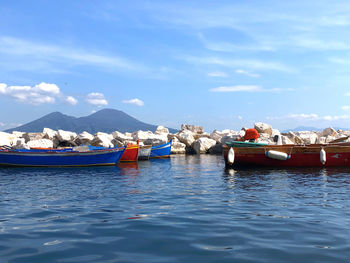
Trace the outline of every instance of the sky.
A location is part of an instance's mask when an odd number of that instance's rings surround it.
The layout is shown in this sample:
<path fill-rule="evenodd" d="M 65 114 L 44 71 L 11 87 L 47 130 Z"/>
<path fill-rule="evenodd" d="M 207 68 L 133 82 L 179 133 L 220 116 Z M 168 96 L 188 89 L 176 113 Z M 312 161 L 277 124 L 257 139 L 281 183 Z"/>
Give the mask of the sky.
<path fill-rule="evenodd" d="M 200 125 L 207 131 L 227 129 L 239 130 L 243 127 L 253 127 L 255 122 L 267 123 L 280 130 L 291 129 L 300 126 L 350 128 L 350 4 L 347 0 L 329 1 L 324 0 L 294 1 L 265 0 L 195 1 L 182 0 L 122 1 L 94 0 L 66 1 L 36 0 L 32 1 L 19 0 L 15 1 L 0 1 L 0 119 L 0 130 L 18 126 L 55 111 L 77 117 L 85 116 L 104 108 L 118 109 L 144 122 L 180 129 L 182 123 Z"/>

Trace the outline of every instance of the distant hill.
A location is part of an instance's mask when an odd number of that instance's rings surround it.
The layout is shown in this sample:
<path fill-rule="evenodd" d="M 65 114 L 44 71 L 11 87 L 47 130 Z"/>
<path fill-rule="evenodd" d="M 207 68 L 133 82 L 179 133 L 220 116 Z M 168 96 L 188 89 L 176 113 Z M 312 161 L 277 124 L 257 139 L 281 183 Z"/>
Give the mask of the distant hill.
<path fill-rule="evenodd" d="M 104 109 L 87 116 L 78 118 L 66 115 L 59 112 L 54 112 L 46 115 L 38 119 L 18 127 L 6 130 L 6 132 L 18 131 L 27 132 L 42 132 L 43 128 L 50 128 L 54 130 L 63 129 L 61 130 L 73 131 L 79 133 L 85 131 L 93 134 L 97 132 L 103 132 L 110 133 L 114 131 L 127 132 L 133 132 L 139 130 L 149 130 L 154 132 L 156 130 L 157 126 L 145 123 L 140 121 L 121 111 L 113 109 Z M 169 131 L 173 133 L 178 131 L 169 127 Z"/>
<path fill-rule="evenodd" d="M 326 128 L 328 127 L 322 128 L 311 127 L 305 126 L 300 126 L 298 127 L 297 127 L 293 129 L 288 129 L 281 132 L 284 133 L 288 133 L 290 131 L 294 132 L 297 131 L 322 131 Z M 346 128 L 336 127 L 332 127 L 336 130 L 350 130 L 350 129 Z"/>

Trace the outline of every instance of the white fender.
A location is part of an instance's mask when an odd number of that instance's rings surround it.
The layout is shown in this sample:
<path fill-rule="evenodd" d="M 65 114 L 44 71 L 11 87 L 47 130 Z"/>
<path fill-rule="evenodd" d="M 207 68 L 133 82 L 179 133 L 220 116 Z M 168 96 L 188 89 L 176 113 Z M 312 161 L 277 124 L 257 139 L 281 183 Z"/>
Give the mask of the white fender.
<path fill-rule="evenodd" d="M 266 156 L 273 159 L 282 160 L 286 160 L 290 158 L 290 156 L 286 153 L 273 150 L 270 150 L 266 152 Z"/>
<path fill-rule="evenodd" d="M 227 161 L 229 165 L 232 165 L 234 162 L 235 154 L 233 148 L 231 147 L 228 152 Z"/>
<path fill-rule="evenodd" d="M 324 165 L 326 162 L 326 153 L 324 149 L 322 148 L 320 152 L 320 162 Z"/>

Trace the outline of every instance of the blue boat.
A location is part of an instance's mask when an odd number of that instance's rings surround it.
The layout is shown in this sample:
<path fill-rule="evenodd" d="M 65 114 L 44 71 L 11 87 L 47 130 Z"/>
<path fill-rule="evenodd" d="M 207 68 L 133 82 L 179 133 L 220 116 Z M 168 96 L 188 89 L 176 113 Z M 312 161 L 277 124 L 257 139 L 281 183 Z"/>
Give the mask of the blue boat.
<path fill-rule="evenodd" d="M 98 150 L 82 149 L 74 149 L 76 148 L 61 150 L 56 149 L 44 150 L 39 150 L 35 149 L 31 150 L 0 150 L 0 165 L 5 166 L 35 166 L 54 167 L 77 166 L 97 166 L 116 165 L 120 159 L 125 150 L 125 146 L 121 148 L 107 148 Z"/>
<path fill-rule="evenodd" d="M 156 146 L 152 146 L 150 156 L 150 158 L 169 158 L 171 153 L 171 147 L 172 141 L 171 139 L 168 143 Z"/>

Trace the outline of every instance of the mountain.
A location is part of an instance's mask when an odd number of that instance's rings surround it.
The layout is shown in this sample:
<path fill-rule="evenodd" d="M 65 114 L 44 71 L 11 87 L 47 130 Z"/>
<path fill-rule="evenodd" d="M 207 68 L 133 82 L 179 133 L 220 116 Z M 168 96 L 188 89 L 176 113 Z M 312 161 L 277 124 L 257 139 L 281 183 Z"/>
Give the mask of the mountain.
<path fill-rule="evenodd" d="M 290 131 L 294 132 L 299 131 L 322 131 L 327 127 L 323 128 L 320 128 L 304 126 L 299 126 L 293 129 L 288 129 L 281 132 L 284 133 L 288 133 Z M 334 127 L 332 127 L 336 130 L 349 130 L 348 128 Z"/>
<path fill-rule="evenodd" d="M 303 126 L 299 126 L 293 129 L 287 129 L 281 132 L 286 133 L 288 133 L 290 131 L 294 132 L 299 131 L 321 131 L 324 129 L 313 127 Z"/>
<path fill-rule="evenodd" d="M 79 133 L 85 131 L 93 134 L 97 132 L 103 132 L 110 133 L 114 131 L 127 132 L 131 132 L 139 130 L 145 130 L 156 131 L 157 126 L 145 123 L 140 121 L 121 111 L 113 109 L 104 109 L 87 116 L 78 118 L 66 115 L 59 112 L 54 112 L 46 115 L 38 119 L 18 127 L 6 130 L 6 132 L 18 131 L 27 132 L 42 132 L 43 128 L 50 128 L 54 130 L 63 129 L 61 130 L 73 131 Z M 169 128 L 169 131 L 173 133 L 177 132 L 175 129 Z"/>

